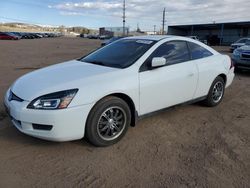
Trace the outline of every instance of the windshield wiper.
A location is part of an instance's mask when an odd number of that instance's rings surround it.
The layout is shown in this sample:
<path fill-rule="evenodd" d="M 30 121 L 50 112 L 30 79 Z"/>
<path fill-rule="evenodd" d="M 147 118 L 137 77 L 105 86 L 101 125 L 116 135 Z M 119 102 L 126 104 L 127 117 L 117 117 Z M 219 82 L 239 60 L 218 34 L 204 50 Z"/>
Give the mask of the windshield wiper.
<path fill-rule="evenodd" d="M 106 64 L 100 61 L 85 61 L 88 63 L 95 64 L 96 65 L 107 66 Z"/>
<path fill-rule="evenodd" d="M 116 68 L 122 68 L 121 65 L 117 64 L 107 64 L 101 61 L 93 61 L 95 60 L 91 61 L 86 60 L 86 62 L 83 58 L 83 60 L 80 60 L 83 62 L 92 64 L 104 66 Z"/>

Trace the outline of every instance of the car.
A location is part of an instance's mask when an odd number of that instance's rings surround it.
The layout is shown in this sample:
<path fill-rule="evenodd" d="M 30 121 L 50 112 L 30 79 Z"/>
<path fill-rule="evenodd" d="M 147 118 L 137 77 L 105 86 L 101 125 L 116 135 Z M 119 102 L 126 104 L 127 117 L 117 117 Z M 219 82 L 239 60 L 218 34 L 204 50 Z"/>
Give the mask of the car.
<path fill-rule="evenodd" d="M 99 35 L 93 34 L 95 35 L 88 35 L 87 38 L 90 39 L 99 39 Z"/>
<path fill-rule="evenodd" d="M 193 39 L 199 41 L 199 38 L 196 36 L 188 36 L 188 37 Z"/>
<path fill-rule="evenodd" d="M 188 36 L 188 37 L 193 39 L 204 43 L 204 44 L 208 44 L 207 40 L 206 39 L 202 40 L 197 37 L 199 36 Z"/>
<path fill-rule="evenodd" d="M 16 80 L 7 91 L 4 100 L 4 104 L 14 126 L 20 131 L 28 135 L 46 140 L 59 141 L 70 141 L 85 138 L 95 146 L 107 146 L 117 143 L 125 134 L 129 126 L 134 126 L 139 119 L 155 112 L 180 104 L 201 101 L 209 107 L 216 106 L 222 101 L 225 89 L 232 83 L 234 76 L 234 69 L 229 56 L 221 54 L 202 43 L 186 37 L 150 35 L 124 38 L 99 49 L 81 58 L 51 66 L 29 73 Z"/>
<path fill-rule="evenodd" d="M 99 38 L 101 40 L 107 40 L 112 38 L 112 36 L 106 35 L 100 35 Z"/>
<path fill-rule="evenodd" d="M 7 32 L 0 32 L 0 40 L 18 40 L 21 38 L 11 33 Z"/>
<path fill-rule="evenodd" d="M 238 48 L 234 50 L 232 58 L 235 67 L 235 71 L 239 71 L 243 69 L 247 69 L 250 70 L 250 40 L 247 40 L 243 46 L 239 47 Z"/>
<path fill-rule="evenodd" d="M 250 38 L 242 38 L 238 40 L 232 44 L 231 44 L 230 48 L 230 52 L 232 52 L 239 47 L 244 46 L 247 40 L 250 40 Z"/>
<path fill-rule="evenodd" d="M 19 37 L 20 40 L 22 38 L 22 34 L 19 32 L 10 32 L 13 34 L 18 37 Z"/>
<path fill-rule="evenodd" d="M 33 34 L 29 33 L 21 33 L 22 37 L 22 39 L 35 39 L 35 36 Z"/>
<path fill-rule="evenodd" d="M 116 36 L 118 37 L 112 37 L 112 38 L 108 40 L 104 40 L 101 44 L 101 46 L 104 46 L 109 44 L 120 39 L 125 38 L 121 36 Z"/>

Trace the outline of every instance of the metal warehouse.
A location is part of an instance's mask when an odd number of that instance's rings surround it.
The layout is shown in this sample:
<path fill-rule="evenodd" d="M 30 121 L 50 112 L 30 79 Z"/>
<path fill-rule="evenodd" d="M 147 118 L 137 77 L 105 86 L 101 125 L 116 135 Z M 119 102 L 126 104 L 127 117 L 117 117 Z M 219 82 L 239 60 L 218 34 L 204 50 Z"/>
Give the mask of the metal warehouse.
<path fill-rule="evenodd" d="M 209 45 L 228 45 L 243 37 L 250 37 L 250 22 L 232 22 L 228 23 L 217 23 L 207 24 L 185 25 L 177 25 L 169 26 L 168 30 L 168 34 L 172 35 L 191 36 L 197 36 L 199 39 L 207 41 Z"/>

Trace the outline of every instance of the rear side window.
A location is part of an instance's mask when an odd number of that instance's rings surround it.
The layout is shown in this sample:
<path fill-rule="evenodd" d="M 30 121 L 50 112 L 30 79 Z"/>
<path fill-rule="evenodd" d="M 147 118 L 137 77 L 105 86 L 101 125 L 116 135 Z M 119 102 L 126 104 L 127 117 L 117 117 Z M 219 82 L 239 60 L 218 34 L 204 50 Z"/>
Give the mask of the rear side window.
<path fill-rule="evenodd" d="M 211 52 L 199 45 L 191 42 L 188 42 L 188 44 L 190 51 L 192 60 L 200 59 L 203 58 L 208 57 L 214 55 Z"/>
<path fill-rule="evenodd" d="M 168 64 L 175 64 L 187 61 L 191 60 L 190 59 L 189 52 L 187 47 L 187 43 L 184 41 L 172 41 L 163 44 L 154 51 L 151 55 L 149 59 L 150 61 L 151 62 L 154 57 L 163 57 L 167 60 Z"/>

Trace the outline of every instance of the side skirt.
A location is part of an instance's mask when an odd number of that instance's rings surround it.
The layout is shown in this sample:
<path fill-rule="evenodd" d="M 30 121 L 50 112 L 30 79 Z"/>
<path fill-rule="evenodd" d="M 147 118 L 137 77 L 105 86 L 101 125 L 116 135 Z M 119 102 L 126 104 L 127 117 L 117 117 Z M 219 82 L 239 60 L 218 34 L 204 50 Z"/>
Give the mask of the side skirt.
<path fill-rule="evenodd" d="M 165 108 L 152 112 L 139 116 L 138 113 L 139 112 L 136 112 L 135 125 L 136 125 L 138 121 L 147 117 L 149 117 L 157 114 L 161 112 L 168 111 L 174 108 L 174 107 L 181 106 L 182 106 L 195 103 L 205 100 L 207 96 L 202 96 L 204 97 L 200 97 L 196 99 L 195 99 L 185 102 L 175 105 Z"/>

